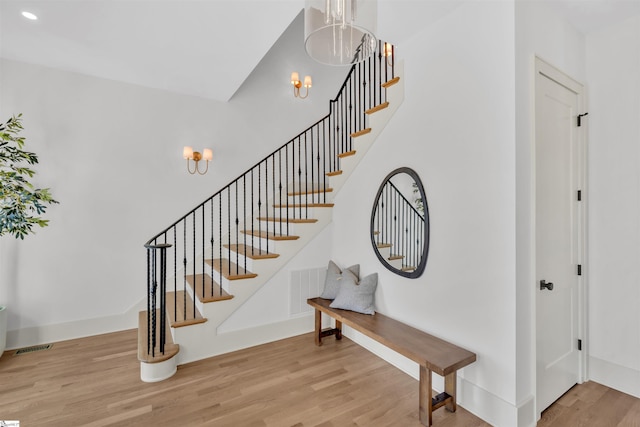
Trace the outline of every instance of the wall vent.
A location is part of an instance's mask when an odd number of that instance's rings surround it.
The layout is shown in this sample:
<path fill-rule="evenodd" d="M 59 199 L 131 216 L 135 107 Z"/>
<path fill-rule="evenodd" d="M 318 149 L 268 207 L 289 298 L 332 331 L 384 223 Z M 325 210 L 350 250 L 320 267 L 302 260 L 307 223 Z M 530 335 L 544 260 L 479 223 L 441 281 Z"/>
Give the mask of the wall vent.
<path fill-rule="evenodd" d="M 313 312 L 313 308 L 306 303 L 306 299 L 317 297 L 323 292 L 326 271 L 326 267 L 320 267 L 311 269 L 292 271 L 290 278 L 290 293 L 289 304 L 291 317 L 311 312 Z"/>
<path fill-rule="evenodd" d="M 24 348 L 16 350 L 15 354 L 13 355 L 18 355 L 36 352 L 41 351 L 48 350 L 52 348 L 53 344 L 47 344 L 43 345 L 38 345 Z"/>

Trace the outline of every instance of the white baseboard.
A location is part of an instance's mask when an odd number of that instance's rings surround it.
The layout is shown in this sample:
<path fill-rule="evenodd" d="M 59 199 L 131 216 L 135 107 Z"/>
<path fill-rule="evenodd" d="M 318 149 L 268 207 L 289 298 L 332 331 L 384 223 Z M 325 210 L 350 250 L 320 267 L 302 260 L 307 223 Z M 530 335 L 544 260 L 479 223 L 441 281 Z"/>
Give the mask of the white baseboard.
<path fill-rule="evenodd" d="M 589 355 L 589 360 L 588 367 L 589 371 L 588 376 L 593 381 L 614 389 L 631 395 L 640 399 L 640 371 L 618 365 Z"/>
<path fill-rule="evenodd" d="M 145 300 L 141 300 L 122 314 L 71 322 L 12 330 L 7 332 L 7 338 L 6 349 L 15 349 L 42 344 L 57 342 L 131 329 L 138 328 L 138 312 L 142 310 L 146 310 Z"/>

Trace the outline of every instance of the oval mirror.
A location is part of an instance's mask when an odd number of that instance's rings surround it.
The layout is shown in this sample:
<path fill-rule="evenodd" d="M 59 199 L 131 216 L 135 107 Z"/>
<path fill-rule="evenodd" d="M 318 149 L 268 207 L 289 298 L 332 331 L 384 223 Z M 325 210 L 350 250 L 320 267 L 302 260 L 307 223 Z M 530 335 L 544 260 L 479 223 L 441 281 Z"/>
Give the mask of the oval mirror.
<path fill-rule="evenodd" d="M 416 278 L 422 275 L 426 266 L 429 243 L 429 222 L 427 202 L 424 188 L 417 173 L 412 169 L 404 167 L 393 171 L 383 181 L 377 193 L 373 207 L 371 218 L 371 239 L 375 254 L 385 267 L 396 274 L 410 278 Z"/>

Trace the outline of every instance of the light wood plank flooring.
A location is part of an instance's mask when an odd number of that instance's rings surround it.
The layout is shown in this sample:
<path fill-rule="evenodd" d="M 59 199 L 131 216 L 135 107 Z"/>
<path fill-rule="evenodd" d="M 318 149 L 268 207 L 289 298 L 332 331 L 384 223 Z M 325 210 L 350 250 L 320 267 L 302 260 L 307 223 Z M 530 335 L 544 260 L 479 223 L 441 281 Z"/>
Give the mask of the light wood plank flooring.
<path fill-rule="evenodd" d="M 418 382 L 347 339 L 341 341 L 327 340 L 322 347 L 315 347 L 312 333 L 184 365 L 173 378 L 159 383 L 149 384 L 140 381 L 136 347 L 137 339 L 136 330 L 104 335 L 56 343 L 51 350 L 15 356 L 9 350 L 0 360 L 0 419 L 21 420 L 21 426 L 203 426 L 336 426 L 420 426 L 417 410 Z M 539 426 L 640 426 L 640 401 L 594 383 L 587 383 L 572 390 L 544 413 Z M 456 414 L 440 409 L 434 413 L 434 425 L 444 427 L 479 427 L 488 425 L 460 407 Z"/>

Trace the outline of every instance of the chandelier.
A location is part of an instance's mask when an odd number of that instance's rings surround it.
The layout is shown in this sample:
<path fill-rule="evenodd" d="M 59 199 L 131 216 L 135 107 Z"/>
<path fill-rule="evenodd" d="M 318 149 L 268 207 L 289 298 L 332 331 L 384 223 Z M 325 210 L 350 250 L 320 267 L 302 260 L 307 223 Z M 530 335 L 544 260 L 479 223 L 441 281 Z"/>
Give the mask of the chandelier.
<path fill-rule="evenodd" d="M 354 64 L 365 60 L 375 52 L 377 43 L 375 33 L 377 25 L 377 4 L 375 0 L 306 0 L 305 11 L 305 48 L 310 57 L 319 62 L 324 64 L 337 66 Z"/>

